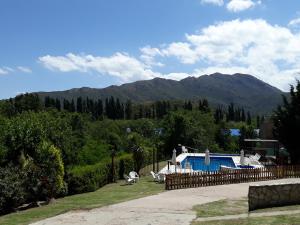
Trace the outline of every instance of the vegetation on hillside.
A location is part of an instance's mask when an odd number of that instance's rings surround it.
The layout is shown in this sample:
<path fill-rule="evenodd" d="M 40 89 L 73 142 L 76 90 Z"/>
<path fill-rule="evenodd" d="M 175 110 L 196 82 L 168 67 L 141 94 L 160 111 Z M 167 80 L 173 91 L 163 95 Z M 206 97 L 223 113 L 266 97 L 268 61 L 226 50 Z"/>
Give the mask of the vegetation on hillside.
<path fill-rule="evenodd" d="M 283 105 L 278 107 L 274 114 L 273 119 L 275 127 L 274 134 L 279 140 L 287 149 L 290 154 L 293 163 L 300 163 L 299 137 L 300 129 L 300 81 L 297 81 L 297 86 L 291 86 L 290 93 L 290 97 L 289 101 L 286 97 L 283 97 Z"/>
<path fill-rule="evenodd" d="M 160 78 L 155 78 L 151 80 L 139 81 L 118 86 L 114 85 L 103 89 L 87 88 L 86 87 L 73 89 L 65 91 L 51 92 L 41 92 L 37 94 L 43 99 L 48 96 L 54 99 L 59 98 L 62 102 L 64 98 L 70 101 L 74 100 L 81 97 L 84 99 L 89 98 L 94 100 L 103 99 L 109 99 L 112 95 L 115 99 L 119 98 L 121 102 L 126 102 L 128 99 L 135 103 L 141 103 L 158 101 L 183 100 L 187 99 L 196 100 L 200 98 L 206 98 L 213 107 L 220 105 L 227 105 L 233 102 L 237 105 L 244 107 L 249 112 L 263 114 L 271 114 L 273 109 L 281 102 L 281 95 L 285 93 L 250 75 L 240 74 L 229 75 L 216 73 L 214 74 L 201 76 L 197 78 L 193 77 L 189 77 L 179 81 Z"/>
<path fill-rule="evenodd" d="M 106 184 L 123 178 L 123 174 L 135 169 L 138 173 L 143 166 L 171 158 L 172 150 L 180 144 L 204 151 L 207 147 L 213 152 L 239 152 L 241 139 L 230 135 L 229 128 L 240 128 L 242 133 L 241 138 L 253 136 L 253 128 L 257 125 L 255 120 L 240 107 L 233 105 L 215 110 L 209 107 L 208 101 L 204 99 L 196 101 L 160 101 L 152 103 L 134 104 L 129 101 L 122 102 L 112 97 L 102 100 L 95 100 L 79 97 L 71 101 L 55 99 L 48 97 L 42 102 L 36 94 L 25 94 L 12 99 L 0 102 L 0 164 L 1 168 L 0 177 L 0 197 L 0 213 L 4 214 L 13 211 L 20 205 L 43 200 L 49 202 L 53 198 L 86 192 L 94 191 Z M 111 162 L 114 155 L 114 163 Z"/>

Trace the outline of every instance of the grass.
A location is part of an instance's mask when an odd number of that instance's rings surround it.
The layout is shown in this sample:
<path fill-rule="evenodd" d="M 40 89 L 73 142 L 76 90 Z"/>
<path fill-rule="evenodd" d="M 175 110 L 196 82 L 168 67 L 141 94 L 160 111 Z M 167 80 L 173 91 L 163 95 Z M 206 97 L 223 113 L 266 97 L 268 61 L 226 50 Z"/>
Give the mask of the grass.
<path fill-rule="evenodd" d="M 208 217 L 217 216 L 234 215 L 239 214 L 248 213 L 248 201 L 245 197 L 241 199 L 229 199 L 217 201 L 201 205 L 197 205 L 192 209 L 197 212 L 197 217 Z M 300 205 L 293 205 L 289 206 L 277 207 L 262 209 L 258 209 L 254 211 L 250 212 L 253 213 L 259 213 L 266 212 L 279 211 L 300 210 Z"/>
<path fill-rule="evenodd" d="M 151 164 L 146 166 L 140 170 L 139 174 L 144 176 L 145 174 L 145 176 L 149 175 L 151 171 L 152 171 L 156 172 L 153 169 L 153 165 Z M 167 165 L 167 161 L 160 161 L 158 164 L 158 169 L 159 171 L 164 167 Z M 155 168 L 157 167 L 157 163 L 155 163 Z"/>
<path fill-rule="evenodd" d="M 131 185 L 124 185 L 125 181 L 120 181 L 117 183 L 107 185 L 101 188 L 94 192 L 87 193 L 75 195 L 57 199 L 55 203 L 49 205 L 9 214 L 4 216 L 0 217 L 0 225 L 18 225 L 28 224 L 37 221 L 63 213 L 71 210 L 82 209 L 90 209 L 103 206 L 121 202 L 130 200 L 142 197 L 155 194 L 164 191 L 164 184 L 158 184 L 152 181 L 152 177 L 142 177 L 138 183 Z"/>
<path fill-rule="evenodd" d="M 295 215 L 291 215 L 283 216 L 284 215 L 278 216 L 270 216 L 253 218 L 241 219 L 226 220 L 198 222 L 193 222 L 192 225 L 263 225 L 283 225 L 292 224 L 296 225 L 299 224 L 300 218 L 300 214 L 293 214 Z"/>
<path fill-rule="evenodd" d="M 197 213 L 197 217 L 206 217 L 219 216 L 230 215 L 246 213 L 248 212 L 248 204 L 247 199 L 237 199 L 233 200 L 225 199 L 227 200 L 222 200 L 208 203 L 202 205 L 198 205 L 193 208 L 196 212 Z"/>
<path fill-rule="evenodd" d="M 248 202 L 246 198 L 241 199 L 229 200 L 229 199 L 217 201 L 201 205 L 195 206 L 194 209 L 197 213 L 197 217 L 211 217 L 216 216 L 235 215 L 239 214 L 248 213 Z M 228 225 L 258 225 L 265 224 L 263 225 L 299 224 L 300 218 L 300 214 L 292 214 L 294 215 L 280 216 L 274 216 L 270 217 L 270 216 L 254 218 L 253 217 L 244 219 L 237 219 L 216 221 L 196 222 L 191 223 L 194 225 L 217 225 L 221 224 Z M 300 210 L 300 205 L 294 205 L 292 206 L 276 207 L 263 209 L 259 209 L 251 212 L 252 213 L 259 213 L 266 212 L 279 211 Z"/>

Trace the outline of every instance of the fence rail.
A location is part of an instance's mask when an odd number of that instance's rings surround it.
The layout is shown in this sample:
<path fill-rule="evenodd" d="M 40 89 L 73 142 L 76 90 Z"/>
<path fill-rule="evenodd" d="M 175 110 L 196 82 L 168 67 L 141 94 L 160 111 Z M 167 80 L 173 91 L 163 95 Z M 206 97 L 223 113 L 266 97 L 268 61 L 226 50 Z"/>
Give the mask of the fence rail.
<path fill-rule="evenodd" d="M 294 165 L 292 166 L 277 166 L 258 168 L 234 169 L 228 169 L 223 171 L 209 172 L 198 172 L 179 174 L 181 173 L 175 173 L 166 175 L 165 188 L 167 190 L 189 188 L 218 185 L 240 183 L 259 181 L 280 179 L 287 178 L 300 178 L 300 165 Z"/>

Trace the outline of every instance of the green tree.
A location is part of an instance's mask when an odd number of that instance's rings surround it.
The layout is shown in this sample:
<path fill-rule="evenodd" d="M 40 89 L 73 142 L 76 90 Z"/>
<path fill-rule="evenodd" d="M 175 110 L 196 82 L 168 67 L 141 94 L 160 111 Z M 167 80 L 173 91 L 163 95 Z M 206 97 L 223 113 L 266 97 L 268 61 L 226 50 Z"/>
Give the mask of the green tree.
<path fill-rule="evenodd" d="M 132 104 L 130 100 L 127 100 L 125 104 L 125 119 L 126 119 L 128 120 L 132 118 Z"/>
<path fill-rule="evenodd" d="M 42 125 L 34 113 L 23 113 L 23 114 L 12 119 L 8 123 L 7 129 L 4 140 L 6 148 L 9 149 L 8 155 L 8 159 L 15 164 L 20 164 L 23 156 L 27 157 L 28 156 L 34 157 L 37 148 L 43 139 L 44 137 L 44 133 Z"/>
<path fill-rule="evenodd" d="M 162 138 L 165 144 L 164 151 L 165 149 L 165 156 L 172 156 L 172 150 L 180 144 L 201 149 L 205 150 L 204 149 L 211 146 L 215 144 L 214 138 L 215 138 L 216 127 L 214 121 L 214 119 L 211 113 L 203 113 L 195 110 L 193 111 L 182 111 L 172 112 L 167 115 L 163 122 L 164 133 Z"/>
<path fill-rule="evenodd" d="M 138 174 L 144 163 L 145 159 L 144 150 L 142 144 L 142 138 L 139 134 L 132 132 L 128 137 L 128 146 L 130 149 L 133 155 L 133 157 L 135 170 Z"/>
<path fill-rule="evenodd" d="M 300 129 L 300 81 L 297 81 L 297 86 L 291 86 L 290 91 L 290 97 L 289 101 L 284 95 L 283 98 L 283 104 L 277 108 L 277 109 L 274 113 L 273 119 L 274 125 L 274 134 L 277 139 L 285 146 L 290 154 L 292 163 L 297 164 L 295 163 L 300 163 L 299 137 Z"/>
<path fill-rule="evenodd" d="M 65 187 L 64 179 L 64 166 L 61 155 L 60 150 L 55 147 L 50 143 L 43 141 L 39 147 L 35 158 L 34 163 L 38 166 L 40 175 L 40 180 L 45 190 L 48 200 L 50 200 L 63 191 Z"/>

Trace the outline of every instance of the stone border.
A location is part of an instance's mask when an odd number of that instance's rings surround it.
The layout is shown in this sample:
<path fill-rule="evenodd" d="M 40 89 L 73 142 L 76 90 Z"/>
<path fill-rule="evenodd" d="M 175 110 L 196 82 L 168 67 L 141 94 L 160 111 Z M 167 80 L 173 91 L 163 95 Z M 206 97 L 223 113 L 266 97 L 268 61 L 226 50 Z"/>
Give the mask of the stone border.
<path fill-rule="evenodd" d="M 248 199 L 249 207 L 249 211 L 262 208 L 267 208 L 279 206 L 283 206 L 296 204 L 300 204 L 300 183 L 280 183 L 282 184 L 262 185 L 253 185 L 249 186 Z"/>

